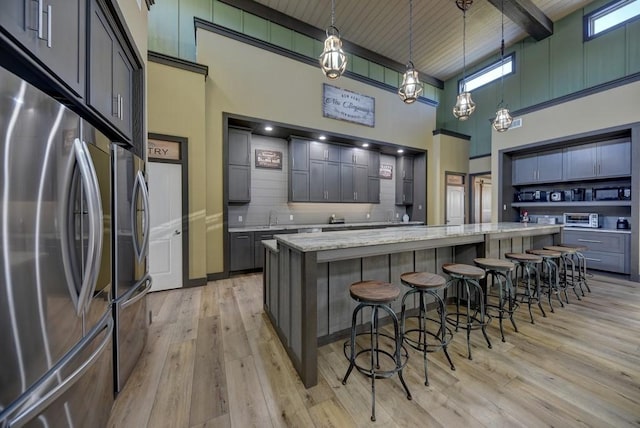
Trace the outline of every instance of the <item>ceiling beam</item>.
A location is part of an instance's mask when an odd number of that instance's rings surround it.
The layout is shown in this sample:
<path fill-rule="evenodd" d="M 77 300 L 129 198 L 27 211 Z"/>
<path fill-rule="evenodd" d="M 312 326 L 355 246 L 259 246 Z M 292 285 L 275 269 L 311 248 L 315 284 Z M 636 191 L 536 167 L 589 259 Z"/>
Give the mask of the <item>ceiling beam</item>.
<path fill-rule="evenodd" d="M 500 11 L 502 7 L 502 1 L 504 1 L 504 15 L 524 30 L 537 41 L 539 41 L 553 34 L 553 22 L 530 0 L 487 0 Z"/>

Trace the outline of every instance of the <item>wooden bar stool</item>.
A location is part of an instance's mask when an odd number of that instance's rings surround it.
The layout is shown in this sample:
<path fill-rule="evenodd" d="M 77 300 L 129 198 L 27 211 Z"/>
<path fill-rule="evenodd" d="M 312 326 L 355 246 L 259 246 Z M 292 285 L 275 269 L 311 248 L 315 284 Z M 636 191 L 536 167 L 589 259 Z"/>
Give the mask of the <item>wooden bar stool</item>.
<path fill-rule="evenodd" d="M 572 248 L 576 250 L 575 255 L 578 264 L 579 280 L 580 287 L 582 291 L 584 297 L 584 292 L 582 288 L 583 283 L 589 294 L 591 291 L 587 281 L 587 269 L 586 258 L 583 253 L 584 251 L 588 251 L 588 247 L 584 245 L 578 244 L 568 244 L 562 243 L 558 245 L 562 247 Z"/>
<path fill-rule="evenodd" d="M 404 388 L 408 399 L 413 399 L 403 378 L 402 372 L 408 360 L 408 353 L 403 345 L 397 317 L 390 305 L 400 294 L 400 289 L 393 284 L 381 281 L 370 280 L 353 283 L 350 287 L 350 296 L 359 303 L 353 312 L 350 340 L 344 343 L 344 353 L 350 364 L 342 382 L 344 386 L 354 367 L 360 372 L 371 378 L 372 402 L 372 413 L 371 420 L 375 422 L 375 379 L 388 378 L 397 373 Z M 356 333 L 356 324 L 358 313 L 366 307 L 371 308 L 371 323 L 369 332 Z M 380 332 L 378 324 L 378 314 L 380 309 L 387 313 L 393 322 L 394 336 Z M 356 337 L 369 334 L 369 346 L 356 352 Z M 369 366 L 365 367 L 363 363 L 356 361 L 361 354 L 369 354 Z M 382 347 L 380 341 L 380 337 L 391 344 L 392 352 Z M 381 355 L 389 364 L 381 368 Z M 346 352 L 349 347 L 350 352 Z"/>
<path fill-rule="evenodd" d="M 534 318 L 532 312 L 531 304 L 534 299 L 537 303 L 543 317 L 547 317 L 541 303 L 541 294 L 539 266 L 542 266 L 543 258 L 537 255 L 526 253 L 506 253 L 505 257 L 516 264 L 515 276 L 516 278 L 516 290 L 519 283 L 521 283 L 525 289 L 525 293 L 522 295 L 527 301 L 531 322 L 534 325 Z M 535 290 L 532 290 L 531 283 L 532 275 L 534 279 L 534 286 Z"/>
<path fill-rule="evenodd" d="M 438 292 L 446 287 L 446 279 L 439 275 L 427 272 L 408 272 L 401 275 L 401 282 L 412 289 L 405 293 L 402 299 L 401 330 L 404 342 L 416 350 L 423 352 L 423 357 L 425 377 L 425 385 L 428 386 L 427 353 L 442 349 L 450 365 L 451 370 L 456 370 L 447 350 L 447 346 L 453 336 L 452 332 L 446 327 L 446 307 Z M 418 293 L 419 303 L 419 312 L 417 316 L 406 316 L 405 303 L 407 298 Z M 437 305 L 439 320 L 427 318 L 427 295 L 433 296 Z M 435 321 L 439 324 L 438 332 L 434 332 L 427 330 L 427 321 Z M 406 320 L 415 318 L 418 324 L 417 328 L 406 329 Z M 437 342 L 432 344 L 427 343 L 427 336 L 433 337 Z"/>
<path fill-rule="evenodd" d="M 547 246 L 542 247 L 547 250 L 556 251 L 561 253 L 562 268 L 560 272 L 560 278 L 566 288 L 572 288 L 578 300 L 582 300 L 578 292 L 579 284 L 576 275 L 576 268 L 574 260 L 574 257 L 576 250 L 572 248 L 559 246 Z M 568 297 L 565 292 L 565 296 L 567 298 L 566 303 L 568 303 Z"/>
<path fill-rule="evenodd" d="M 565 301 L 568 301 L 566 289 L 560 282 L 559 275 L 559 262 L 561 258 L 561 253 L 556 251 L 541 249 L 528 249 L 526 253 L 540 256 L 543 260 L 542 271 L 540 272 L 541 282 L 541 288 L 545 288 L 547 292 L 550 309 L 553 314 L 554 311 L 551 296 L 554 293 L 562 307 L 565 307 L 560 295 L 563 291 L 565 296 Z"/>
<path fill-rule="evenodd" d="M 484 270 L 474 266 L 463 264 L 451 263 L 442 265 L 442 270 L 450 276 L 445 293 L 454 284 L 457 286 L 456 291 L 456 312 L 452 313 L 447 313 L 446 318 L 447 322 L 455 326 L 456 332 L 461 326 L 467 330 L 468 360 L 472 359 L 470 343 L 470 335 L 471 331 L 479 328 L 482 332 L 489 348 L 493 348 L 486 332 L 486 327 L 491 318 L 485 313 L 485 300 L 483 291 L 478 281 L 484 278 L 485 274 Z M 466 296 L 466 312 L 460 312 L 460 300 Z M 465 322 L 461 324 L 460 317 L 464 316 Z M 472 299 L 474 302 L 472 306 Z"/>
<path fill-rule="evenodd" d="M 509 261 L 493 258 L 477 258 L 473 260 L 477 266 L 485 270 L 487 281 L 486 296 L 488 300 L 490 285 L 498 284 L 498 304 L 486 304 L 487 310 L 491 309 L 495 309 L 498 314 L 500 331 L 503 343 L 505 340 L 503 326 L 503 320 L 507 314 L 516 332 L 518 331 L 513 315 L 518 306 L 515 297 L 515 293 L 511 278 L 511 272 L 515 269 L 515 265 Z M 490 284 L 489 278 L 493 279 Z"/>

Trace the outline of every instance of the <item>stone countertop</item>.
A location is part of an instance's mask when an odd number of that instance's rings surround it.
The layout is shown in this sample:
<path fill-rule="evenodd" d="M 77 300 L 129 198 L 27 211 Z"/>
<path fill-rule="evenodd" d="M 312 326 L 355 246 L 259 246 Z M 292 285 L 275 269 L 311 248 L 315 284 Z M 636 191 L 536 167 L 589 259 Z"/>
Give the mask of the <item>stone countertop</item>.
<path fill-rule="evenodd" d="M 278 235 L 274 237 L 279 243 L 285 244 L 297 250 L 305 252 L 330 250 L 407 242 L 452 238 L 466 236 L 515 232 L 521 232 L 527 230 L 541 231 L 562 228 L 559 224 L 551 225 L 525 224 L 515 222 L 511 223 L 493 223 L 471 224 L 452 226 L 426 226 L 394 227 L 360 230 L 333 232 L 322 232 L 287 235 Z"/>
<path fill-rule="evenodd" d="M 332 224 L 328 223 L 318 224 L 287 224 L 267 226 L 257 226 L 231 227 L 227 230 L 230 232 L 263 232 L 287 230 L 312 229 L 320 228 L 321 229 L 348 229 L 352 227 L 392 227 L 413 226 L 424 225 L 424 222 L 415 221 L 411 221 L 407 223 L 399 222 L 372 222 L 340 223 Z"/>

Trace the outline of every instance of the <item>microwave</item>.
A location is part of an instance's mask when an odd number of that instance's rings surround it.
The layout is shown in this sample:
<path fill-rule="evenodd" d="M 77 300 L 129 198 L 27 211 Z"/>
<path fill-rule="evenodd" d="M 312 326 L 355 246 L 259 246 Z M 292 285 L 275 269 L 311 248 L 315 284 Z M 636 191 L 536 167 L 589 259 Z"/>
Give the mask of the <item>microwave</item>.
<path fill-rule="evenodd" d="M 630 187 L 608 187 L 606 188 L 595 188 L 592 190 L 593 194 L 593 200 L 631 200 L 631 191 Z"/>
<path fill-rule="evenodd" d="M 601 219 L 597 213 L 563 213 L 565 227 L 574 227 L 595 228 L 599 228 Z"/>
<path fill-rule="evenodd" d="M 530 202 L 547 201 L 547 191 L 521 191 L 515 193 L 514 198 L 514 202 Z"/>

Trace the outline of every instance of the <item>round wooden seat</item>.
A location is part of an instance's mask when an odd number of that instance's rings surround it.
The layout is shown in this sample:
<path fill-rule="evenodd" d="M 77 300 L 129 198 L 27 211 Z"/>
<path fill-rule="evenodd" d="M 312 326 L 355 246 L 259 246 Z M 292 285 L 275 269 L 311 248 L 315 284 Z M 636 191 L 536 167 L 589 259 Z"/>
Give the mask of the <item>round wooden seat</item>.
<path fill-rule="evenodd" d="M 402 283 L 408 286 L 419 289 L 434 289 L 443 287 L 446 283 L 446 279 L 439 275 L 427 272 L 409 272 L 403 273 L 400 277 Z"/>
<path fill-rule="evenodd" d="M 464 264 L 452 263 L 447 264 L 442 264 L 442 270 L 446 273 L 452 275 L 473 279 L 480 279 L 484 278 L 485 274 L 484 270 L 474 266 Z"/>
<path fill-rule="evenodd" d="M 543 257 L 544 258 L 557 258 L 561 256 L 561 252 L 544 249 L 530 249 L 525 251 L 527 252 L 527 253 Z"/>
<path fill-rule="evenodd" d="M 588 251 L 588 247 L 584 245 L 578 244 L 568 244 L 562 243 L 558 245 L 561 247 L 576 249 L 575 250 L 578 252 Z"/>
<path fill-rule="evenodd" d="M 350 294 L 352 298 L 360 302 L 379 303 L 389 303 L 396 299 L 400 293 L 399 287 L 387 282 L 375 280 L 369 280 L 353 283 L 350 287 Z"/>
<path fill-rule="evenodd" d="M 500 259 L 492 258 L 475 258 L 474 261 L 475 264 L 480 267 L 487 270 L 506 271 L 510 271 L 514 269 L 515 265 L 508 261 Z"/>
<path fill-rule="evenodd" d="M 576 253 L 576 249 L 568 247 L 556 246 L 545 246 L 544 249 L 559 252 L 563 254 L 574 254 Z"/>
<path fill-rule="evenodd" d="M 518 262 L 533 263 L 542 263 L 543 259 L 538 255 L 526 253 L 505 253 L 505 257 L 509 259 L 514 260 Z"/>

